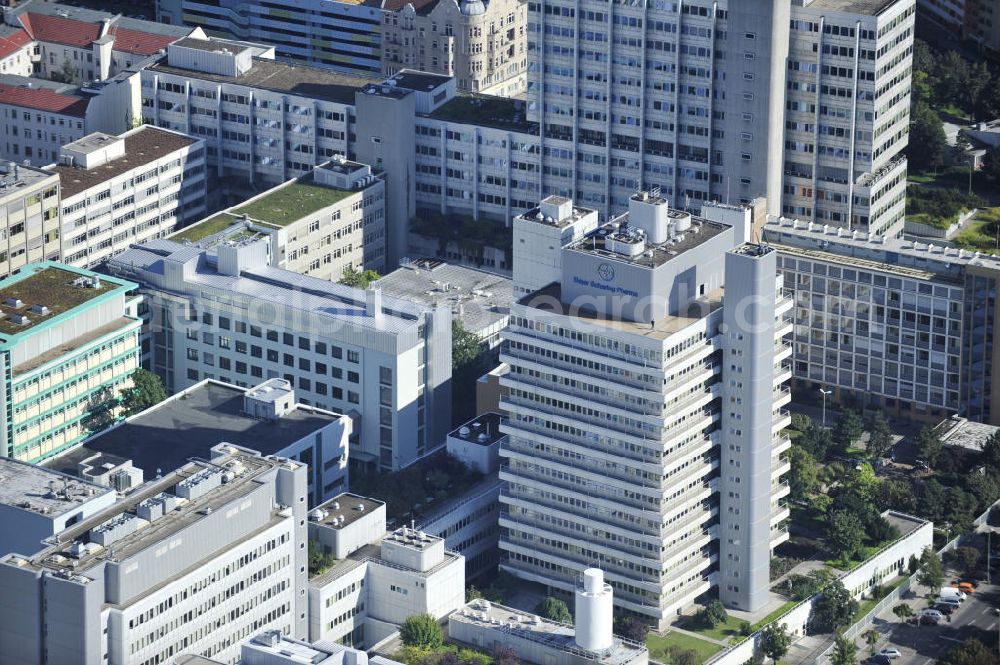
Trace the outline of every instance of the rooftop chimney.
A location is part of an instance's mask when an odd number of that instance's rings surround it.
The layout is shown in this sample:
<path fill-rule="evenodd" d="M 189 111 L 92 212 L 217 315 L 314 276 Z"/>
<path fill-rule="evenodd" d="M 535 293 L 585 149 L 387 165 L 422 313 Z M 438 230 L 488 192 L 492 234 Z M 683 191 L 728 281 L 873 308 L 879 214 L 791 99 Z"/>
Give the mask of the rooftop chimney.
<path fill-rule="evenodd" d="M 382 294 L 380 289 L 368 288 L 366 291 L 366 315 L 373 318 L 377 328 L 381 328 L 384 322 L 384 315 L 382 309 Z"/>

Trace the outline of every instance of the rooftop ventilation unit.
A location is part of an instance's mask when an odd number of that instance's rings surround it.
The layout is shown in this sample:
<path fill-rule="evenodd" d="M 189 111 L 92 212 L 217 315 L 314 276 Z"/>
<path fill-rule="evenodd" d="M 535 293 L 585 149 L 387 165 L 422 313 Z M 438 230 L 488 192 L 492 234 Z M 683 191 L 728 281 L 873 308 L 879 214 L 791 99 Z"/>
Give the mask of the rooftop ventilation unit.
<path fill-rule="evenodd" d="M 51 313 L 48 307 L 40 304 L 36 304 L 31 306 L 30 311 L 41 316 L 45 316 Z"/>
<path fill-rule="evenodd" d="M 210 491 L 220 486 L 222 482 L 223 470 L 216 468 L 206 468 L 176 485 L 175 492 L 179 497 L 191 500 L 201 497 Z"/>
<path fill-rule="evenodd" d="M 4 304 L 9 307 L 17 309 L 24 307 L 24 302 L 17 298 L 8 298 L 4 300 Z"/>

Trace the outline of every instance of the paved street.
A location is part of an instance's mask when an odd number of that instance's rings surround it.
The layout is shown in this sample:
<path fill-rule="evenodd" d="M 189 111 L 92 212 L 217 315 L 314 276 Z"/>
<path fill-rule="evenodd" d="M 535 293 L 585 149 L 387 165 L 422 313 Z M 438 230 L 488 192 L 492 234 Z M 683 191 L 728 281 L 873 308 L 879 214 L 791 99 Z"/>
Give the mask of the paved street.
<path fill-rule="evenodd" d="M 950 623 L 943 623 L 937 626 L 917 626 L 901 623 L 890 609 L 878 617 L 873 627 L 885 636 L 875 650 L 891 646 L 898 647 L 904 656 L 895 661 L 893 665 L 928 665 L 934 662 L 947 650 L 971 637 L 975 637 L 987 645 L 996 645 L 999 617 L 993 614 L 993 608 L 1000 605 L 1000 586 L 981 583 L 978 589 L 952 614 Z M 903 599 L 917 611 L 927 606 L 926 596 L 921 592 L 918 597 L 911 595 Z M 858 638 L 859 653 L 864 641 Z"/>

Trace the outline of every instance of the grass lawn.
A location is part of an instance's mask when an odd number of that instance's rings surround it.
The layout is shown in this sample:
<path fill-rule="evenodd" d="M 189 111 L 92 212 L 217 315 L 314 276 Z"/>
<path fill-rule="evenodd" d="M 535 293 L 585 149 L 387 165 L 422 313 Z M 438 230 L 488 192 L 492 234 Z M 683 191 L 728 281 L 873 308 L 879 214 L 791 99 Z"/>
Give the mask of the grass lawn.
<path fill-rule="evenodd" d="M 219 213 L 219 214 L 184 228 L 171 236 L 171 239 L 179 241 L 186 240 L 195 243 L 207 237 L 221 232 L 240 221 L 238 217 L 225 213 Z"/>
<path fill-rule="evenodd" d="M 832 560 L 825 561 L 826 565 L 845 572 L 852 570 L 857 567 L 871 556 L 878 552 L 882 545 L 864 546 L 859 555 L 854 557 L 849 562 L 842 559 Z"/>
<path fill-rule="evenodd" d="M 744 621 L 738 620 L 731 616 L 727 616 L 726 621 L 717 625 L 713 628 L 709 628 L 698 624 L 694 617 L 688 618 L 680 627 L 690 631 L 699 633 L 713 639 L 725 641 L 732 637 L 740 635 L 740 627 Z"/>
<path fill-rule="evenodd" d="M 790 600 L 773 611 L 752 626 L 752 632 L 755 632 L 778 618 L 800 602 L 795 600 Z"/>
<path fill-rule="evenodd" d="M 997 237 L 990 232 L 990 225 L 996 222 L 1000 222 L 1000 208 L 994 208 L 988 211 L 981 212 L 958 233 L 953 240 L 956 246 L 972 251 L 978 251 L 986 253 L 1000 253 L 1000 249 L 997 248 Z"/>
<path fill-rule="evenodd" d="M 710 659 L 712 655 L 720 651 L 723 647 L 714 643 L 681 633 L 669 632 L 663 636 L 652 634 L 647 636 L 646 644 L 651 658 L 664 663 L 669 662 L 667 655 L 667 647 L 675 647 L 686 650 L 694 650 L 698 655 L 698 660 L 703 663 Z"/>
<path fill-rule="evenodd" d="M 263 196 L 232 211 L 237 216 L 245 214 L 252 220 L 278 227 L 284 227 L 309 215 L 334 204 L 352 194 L 353 192 L 299 182 L 295 182 Z"/>
<path fill-rule="evenodd" d="M 917 213 L 906 216 L 906 222 L 920 223 L 939 230 L 947 230 L 953 224 L 957 222 L 959 216 L 955 215 L 947 217 L 941 217 L 933 216 L 927 213 Z"/>

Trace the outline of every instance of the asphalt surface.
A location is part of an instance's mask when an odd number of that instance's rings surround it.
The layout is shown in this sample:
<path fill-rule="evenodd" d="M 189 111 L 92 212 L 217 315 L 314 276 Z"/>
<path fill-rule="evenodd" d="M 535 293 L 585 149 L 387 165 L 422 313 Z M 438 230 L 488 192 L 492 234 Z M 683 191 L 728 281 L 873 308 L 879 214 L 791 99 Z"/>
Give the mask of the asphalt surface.
<path fill-rule="evenodd" d="M 883 634 L 883 638 L 876 647 L 876 651 L 891 646 L 898 648 L 902 653 L 902 657 L 893 661 L 893 665 L 928 665 L 934 662 L 950 649 L 970 638 L 976 638 L 989 647 L 996 648 L 1000 618 L 993 613 L 993 608 L 1000 606 L 1000 586 L 983 582 L 951 616 L 951 623 L 945 622 L 935 626 L 903 624 L 889 610 L 874 621 L 873 627 Z M 917 610 L 927 607 L 927 598 L 922 593 L 917 596 L 911 595 L 903 599 Z M 859 654 L 867 655 L 867 647 L 861 648 L 863 642 L 859 638 Z"/>

